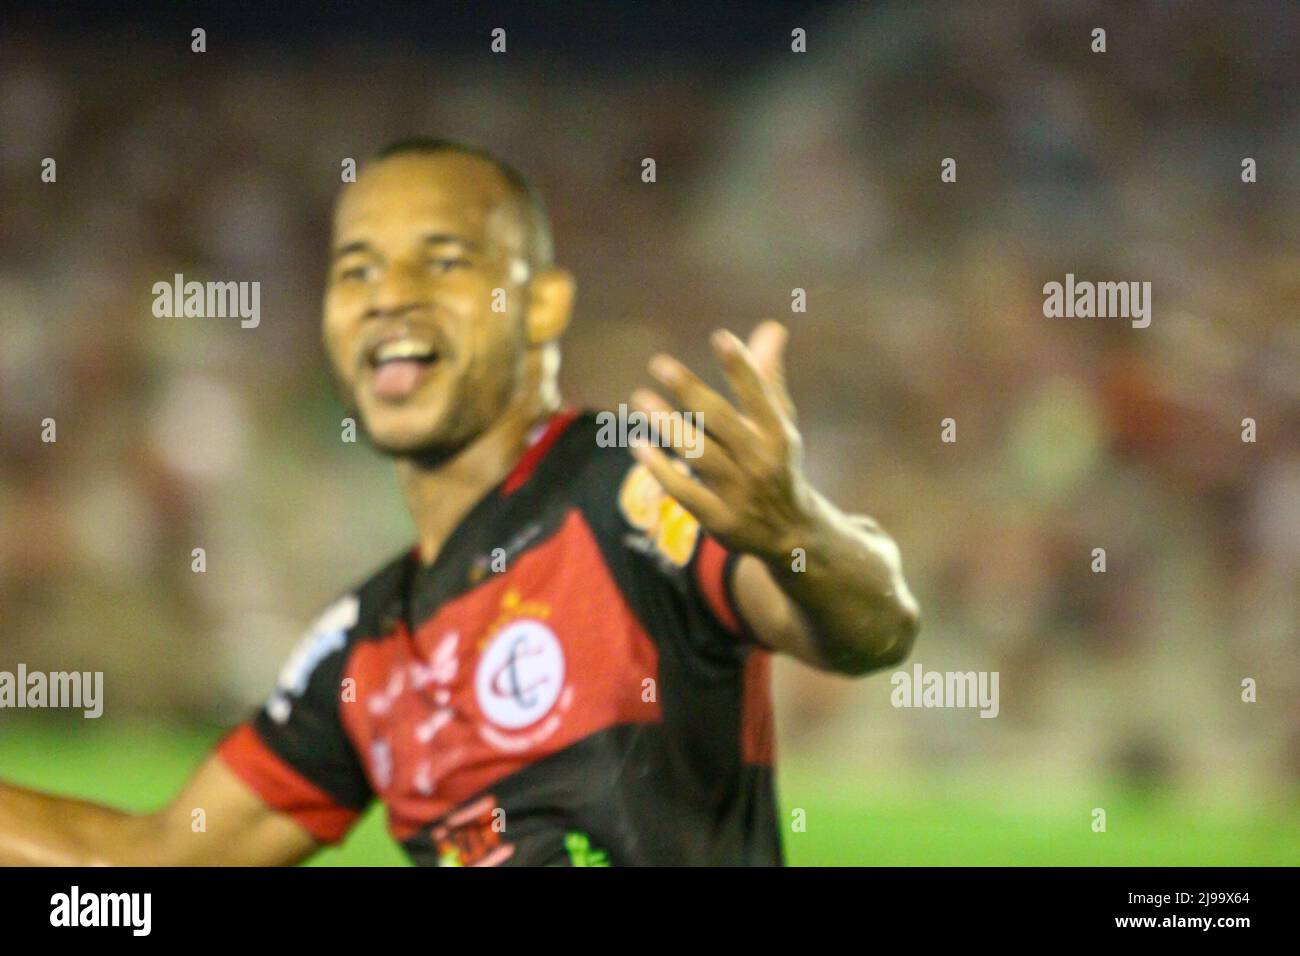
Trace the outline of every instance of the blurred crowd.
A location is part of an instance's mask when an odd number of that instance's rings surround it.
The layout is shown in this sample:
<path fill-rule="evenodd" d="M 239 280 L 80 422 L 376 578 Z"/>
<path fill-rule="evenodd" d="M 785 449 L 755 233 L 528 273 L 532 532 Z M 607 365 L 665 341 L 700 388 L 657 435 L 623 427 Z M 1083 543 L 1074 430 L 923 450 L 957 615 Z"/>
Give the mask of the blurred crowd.
<path fill-rule="evenodd" d="M 780 748 L 849 762 L 869 772 L 967 763 L 1067 776 L 1104 771 L 1143 780 L 1300 780 L 1300 267 L 1300 126 L 1295 5 L 1117 4 L 1101 19 L 1064 4 L 835 7 L 807 23 L 810 52 L 795 55 L 778 35 L 769 55 L 738 70 L 700 55 L 566 67 L 562 57 L 426 57 L 417 49 L 239 47 L 196 56 L 177 44 L 16 34 L 0 37 L 0 668 L 105 670 L 106 712 L 232 723 L 265 694 L 291 645 L 315 611 L 410 542 L 410 530 L 385 460 L 345 442 L 318 331 L 330 212 L 342 162 L 414 133 L 452 136 L 493 148 L 534 180 L 552 212 L 558 256 L 580 279 L 577 318 L 565 346 L 563 385 L 571 402 L 605 408 L 625 399 L 658 349 L 710 374 L 708 332 L 778 317 L 791 327 L 789 373 L 814 482 L 843 507 L 873 514 L 897 537 L 925 622 L 910 668 L 999 671 L 1001 715 L 893 709 L 887 674 L 852 683 L 786 666 L 777 670 Z M 154 318 L 151 287 L 173 277 L 261 282 L 262 320 Z M 1043 286 L 1065 278 L 1153 283 L 1153 321 L 1043 317 Z M 1091 52 L 1093 27 L 1107 28 L 1107 53 Z M 942 159 L 956 159 L 956 183 L 940 182 Z M 642 158 L 656 159 L 657 182 L 641 182 Z M 43 158 L 57 160 L 57 182 L 40 181 Z M 1242 183 L 1243 158 L 1256 159 L 1258 182 Z M 794 288 L 807 291 L 807 312 L 791 313 Z M 1257 702 L 1242 702 L 1243 679 L 1257 681 Z M 942 420 L 955 421 L 956 442 L 941 442 Z"/>

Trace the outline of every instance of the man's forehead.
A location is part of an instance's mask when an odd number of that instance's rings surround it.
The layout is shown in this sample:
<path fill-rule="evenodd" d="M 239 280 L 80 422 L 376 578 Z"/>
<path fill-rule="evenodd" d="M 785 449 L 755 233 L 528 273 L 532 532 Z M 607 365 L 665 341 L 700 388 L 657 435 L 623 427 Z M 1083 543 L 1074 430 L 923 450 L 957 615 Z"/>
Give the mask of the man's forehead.
<path fill-rule="evenodd" d="M 356 183 L 345 186 L 335 209 L 334 228 L 336 240 L 355 237 L 355 233 L 420 228 L 437 225 L 444 231 L 464 230 L 479 238 L 492 231 L 497 239 L 518 231 L 512 194 L 502 175 L 489 163 L 474 156 L 452 153 L 399 155 L 371 163 L 363 168 Z"/>

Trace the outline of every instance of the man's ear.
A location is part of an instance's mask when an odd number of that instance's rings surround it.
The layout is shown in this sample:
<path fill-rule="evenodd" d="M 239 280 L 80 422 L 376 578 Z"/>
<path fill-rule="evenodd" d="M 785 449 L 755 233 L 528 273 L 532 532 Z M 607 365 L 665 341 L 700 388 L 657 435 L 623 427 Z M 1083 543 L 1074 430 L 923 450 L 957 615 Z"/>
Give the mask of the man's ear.
<path fill-rule="evenodd" d="M 526 316 L 526 330 L 529 344 L 536 346 L 557 340 L 564 332 L 570 321 L 576 288 L 576 281 L 571 273 L 561 267 L 551 267 L 537 274 L 529 284 L 528 300 Z"/>

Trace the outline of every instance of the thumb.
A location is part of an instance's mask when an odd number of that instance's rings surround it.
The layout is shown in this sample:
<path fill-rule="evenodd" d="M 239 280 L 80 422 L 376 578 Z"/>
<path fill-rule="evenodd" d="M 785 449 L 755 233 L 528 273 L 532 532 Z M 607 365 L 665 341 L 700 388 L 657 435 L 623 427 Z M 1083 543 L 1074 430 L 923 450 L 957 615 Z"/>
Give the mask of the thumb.
<path fill-rule="evenodd" d="M 784 352 L 789 336 L 788 330 L 780 323 L 773 320 L 765 320 L 759 324 L 751 334 L 748 345 L 751 356 L 759 373 L 771 386 L 784 413 L 793 421 L 794 407 L 787 388 L 785 374 Z"/>
<path fill-rule="evenodd" d="M 755 328 L 750 337 L 748 347 L 757 369 L 764 377 L 780 383 L 784 373 L 783 353 L 788 337 L 788 332 L 783 325 L 773 320 L 765 320 Z"/>

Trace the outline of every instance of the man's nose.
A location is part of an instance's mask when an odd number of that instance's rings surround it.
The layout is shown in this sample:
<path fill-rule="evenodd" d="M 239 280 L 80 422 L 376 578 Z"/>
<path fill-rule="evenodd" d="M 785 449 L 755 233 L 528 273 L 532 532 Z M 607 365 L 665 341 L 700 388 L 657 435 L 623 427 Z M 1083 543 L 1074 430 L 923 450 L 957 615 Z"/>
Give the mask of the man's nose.
<path fill-rule="evenodd" d="M 398 314 L 425 305 L 427 296 L 422 273 L 415 264 L 401 261 L 391 262 L 384 270 L 378 282 L 371 310 L 376 313 L 389 315 Z"/>

